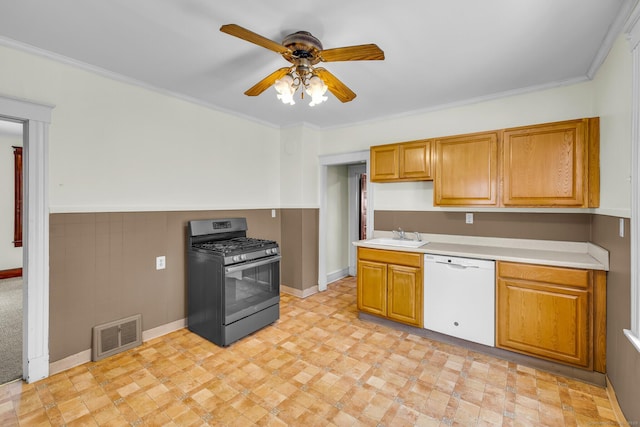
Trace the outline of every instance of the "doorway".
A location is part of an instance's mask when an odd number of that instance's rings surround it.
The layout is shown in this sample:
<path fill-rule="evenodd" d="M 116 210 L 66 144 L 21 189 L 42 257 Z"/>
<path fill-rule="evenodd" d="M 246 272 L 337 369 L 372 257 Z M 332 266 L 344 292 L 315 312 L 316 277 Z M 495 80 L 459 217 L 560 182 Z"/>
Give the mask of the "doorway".
<path fill-rule="evenodd" d="M 348 206 L 349 252 L 349 276 L 355 276 L 357 268 L 357 254 L 356 247 L 351 244 L 351 242 L 368 238 L 367 237 L 367 181 L 366 164 L 360 163 L 348 165 L 348 198 L 349 202 Z"/>
<path fill-rule="evenodd" d="M 47 377 L 49 373 L 48 329 L 49 325 L 49 231 L 48 174 L 48 144 L 49 126 L 53 106 L 0 95 L 0 118 L 21 122 L 23 131 L 23 173 L 24 179 L 23 188 L 24 192 L 23 203 L 23 293 L 22 378 L 30 383 Z"/>
<path fill-rule="evenodd" d="M 0 208 L 2 221 L 0 225 L 0 358 L 3 362 L 0 366 L 0 385 L 22 378 L 22 341 L 23 319 L 23 285 L 22 274 L 23 260 L 22 237 L 22 168 L 23 126 L 22 122 L 0 119 Z"/>
<path fill-rule="evenodd" d="M 319 224 L 319 251 L 318 274 L 318 287 L 319 291 L 327 290 L 327 285 L 332 279 L 328 270 L 329 235 L 333 232 L 335 237 L 335 231 L 329 230 L 329 206 L 331 193 L 328 184 L 329 171 L 331 167 L 339 166 L 358 165 L 364 168 L 364 177 L 368 185 L 369 167 L 369 150 L 357 152 L 324 156 L 320 156 L 320 201 Z M 359 225 L 352 227 L 355 229 L 364 228 L 366 238 L 370 237 L 373 229 L 373 189 L 369 184 L 366 189 L 366 203 L 364 203 L 363 228 Z M 347 245 L 351 254 L 349 258 L 349 274 L 355 273 L 355 248 L 350 242 L 360 239 L 358 234 L 344 234 L 348 239 Z M 355 224 L 355 220 L 351 219 L 348 223 Z"/>

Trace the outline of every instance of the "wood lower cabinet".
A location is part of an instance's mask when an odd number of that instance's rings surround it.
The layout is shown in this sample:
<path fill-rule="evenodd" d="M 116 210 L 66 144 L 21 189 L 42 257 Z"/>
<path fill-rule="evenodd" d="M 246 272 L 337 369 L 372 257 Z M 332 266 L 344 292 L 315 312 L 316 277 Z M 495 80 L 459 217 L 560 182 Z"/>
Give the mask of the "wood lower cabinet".
<path fill-rule="evenodd" d="M 367 313 L 414 326 L 423 327 L 423 287 L 422 278 L 423 254 L 383 250 L 358 247 L 357 299 L 358 310 Z"/>
<path fill-rule="evenodd" d="M 503 130 L 502 167 L 502 177 L 503 181 L 502 202 L 504 206 L 590 207 L 599 207 L 599 118 L 589 118 Z"/>
<path fill-rule="evenodd" d="M 370 150 L 371 166 L 371 182 L 379 182 L 418 181 L 432 180 L 432 147 L 431 140 L 420 140 L 415 141 L 377 146 L 373 146 Z"/>
<path fill-rule="evenodd" d="M 434 206 L 496 206 L 498 202 L 498 132 L 488 132 L 435 139 L 435 149 Z"/>
<path fill-rule="evenodd" d="M 604 373 L 605 369 L 606 297 L 606 272 L 503 262 L 497 262 L 496 341 L 496 345 L 501 348 Z"/>
<path fill-rule="evenodd" d="M 376 315 L 383 316 L 387 316 L 387 272 L 388 268 L 386 263 L 375 262 L 359 259 L 357 271 L 357 284 L 358 309 Z"/>

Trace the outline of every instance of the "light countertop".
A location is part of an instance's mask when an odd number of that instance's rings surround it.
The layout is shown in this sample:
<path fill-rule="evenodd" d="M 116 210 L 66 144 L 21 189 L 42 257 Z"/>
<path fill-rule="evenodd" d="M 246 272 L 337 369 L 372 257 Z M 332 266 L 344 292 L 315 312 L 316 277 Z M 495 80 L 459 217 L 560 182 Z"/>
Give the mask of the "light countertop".
<path fill-rule="evenodd" d="M 501 261 L 506 261 L 564 267 L 609 271 L 609 256 L 608 251 L 594 244 L 587 242 L 572 242 L 498 238 L 429 234 L 421 234 L 424 245 L 417 248 L 412 248 L 375 244 L 370 243 L 366 240 L 352 242 L 356 246 L 419 253 L 454 256 Z M 390 238 L 394 237 L 391 232 L 383 231 L 374 231 L 374 238 L 385 237 Z M 411 238 L 416 238 L 412 233 Z"/>

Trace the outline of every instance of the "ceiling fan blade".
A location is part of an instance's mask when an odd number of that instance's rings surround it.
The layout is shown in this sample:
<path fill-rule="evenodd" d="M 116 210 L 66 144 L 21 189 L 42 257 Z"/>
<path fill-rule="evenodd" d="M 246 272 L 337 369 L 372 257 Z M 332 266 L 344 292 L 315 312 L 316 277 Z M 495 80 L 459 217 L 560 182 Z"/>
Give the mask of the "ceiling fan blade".
<path fill-rule="evenodd" d="M 368 60 L 385 60 L 384 53 L 376 44 L 368 44 L 364 45 L 352 46 L 329 49 L 321 51 L 320 54 L 322 61 L 327 62 L 345 61 Z"/>
<path fill-rule="evenodd" d="M 290 52 L 290 49 L 278 43 L 242 27 L 235 24 L 228 24 L 221 26 L 220 31 L 239 38 L 276 52 L 281 54 Z"/>
<path fill-rule="evenodd" d="M 272 73 L 260 81 L 252 87 L 246 91 L 245 90 L 245 95 L 250 96 L 255 96 L 259 95 L 275 83 L 275 81 L 283 77 L 290 72 L 290 67 L 285 67 L 277 70 Z"/>
<path fill-rule="evenodd" d="M 336 77 L 324 68 L 315 68 L 314 70 L 316 75 L 327 85 L 329 91 L 335 96 L 342 102 L 348 102 L 352 100 L 356 97 L 356 94 Z"/>

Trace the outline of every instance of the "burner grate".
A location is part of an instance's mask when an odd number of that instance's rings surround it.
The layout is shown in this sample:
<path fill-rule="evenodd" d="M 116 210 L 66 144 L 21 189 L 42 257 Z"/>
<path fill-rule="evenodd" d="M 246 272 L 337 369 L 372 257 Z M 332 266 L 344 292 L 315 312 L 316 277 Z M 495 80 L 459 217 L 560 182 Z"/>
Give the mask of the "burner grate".
<path fill-rule="evenodd" d="M 219 241 L 212 241 L 195 244 L 194 247 L 224 254 L 239 252 L 245 252 L 257 249 L 269 247 L 275 245 L 275 241 L 244 237 L 239 237 L 231 239 Z"/>

